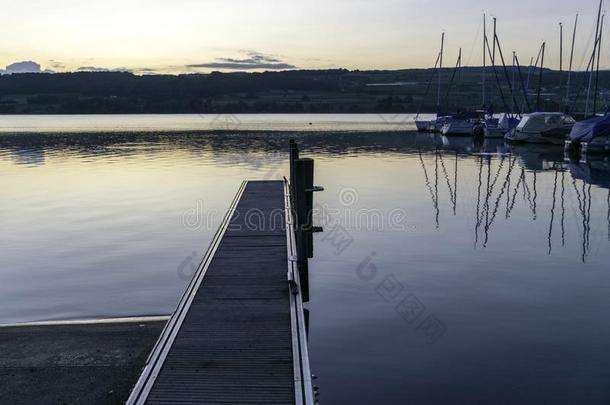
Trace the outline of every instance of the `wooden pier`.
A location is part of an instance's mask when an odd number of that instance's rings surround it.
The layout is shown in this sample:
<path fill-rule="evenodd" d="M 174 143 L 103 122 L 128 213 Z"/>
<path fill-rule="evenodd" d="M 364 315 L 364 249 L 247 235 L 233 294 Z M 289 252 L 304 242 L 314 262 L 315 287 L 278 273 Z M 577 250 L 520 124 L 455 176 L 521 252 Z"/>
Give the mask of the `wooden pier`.
<path fill-rule="evenodd" d="M 211 245 L 173 315 L 167 324 L 149 358 L 141 376 L 131 394 L 127 404 L 169 404 L 188 403 L 211 404 L 314 404 L 314 399 L 307 347 L 306 327 L 301 284 L 304 275 L 299 274 L 298 235 L 295 228 L 296 221 L 292 208 L 291 185 L 286 181 L 248 181 L 243 183 Z"/>

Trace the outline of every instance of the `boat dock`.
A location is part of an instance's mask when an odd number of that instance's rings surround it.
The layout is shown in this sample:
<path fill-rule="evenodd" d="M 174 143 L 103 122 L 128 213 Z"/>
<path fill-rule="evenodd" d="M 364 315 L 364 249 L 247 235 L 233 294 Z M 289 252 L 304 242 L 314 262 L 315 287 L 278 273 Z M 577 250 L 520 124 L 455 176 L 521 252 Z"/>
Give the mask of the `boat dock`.
<path fill-rule="evenodd" d="M 304 277 L 299 271 L 298 241 L 300 232 L 296 232 L 297 216 L 292 209 L 291 184 L 286 181 L 245 181 L 241 186 L 197 271 L 151 353 L 144 369 L 128 400 L 127 404 L 225 403 L 314 404 L 314 397 L 307 348 L 306 323 L 301 282 Z M 298 166 L 310 169 L 313 181 L 313 160 L 301 159 L 306 164 Z M 309 186 L 306 196 L 315 191 Z"/>

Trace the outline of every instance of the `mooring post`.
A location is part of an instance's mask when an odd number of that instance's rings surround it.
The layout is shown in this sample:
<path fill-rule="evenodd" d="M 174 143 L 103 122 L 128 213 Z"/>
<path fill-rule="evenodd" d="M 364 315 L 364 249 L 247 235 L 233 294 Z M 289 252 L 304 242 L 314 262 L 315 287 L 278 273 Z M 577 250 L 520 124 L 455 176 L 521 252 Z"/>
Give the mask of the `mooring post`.
<path fill-rule="evenodd" d="M 314 163 L 313 159 L 306 158 L 295 160 L 295 194 L 294 198 L 295 202 L 296 218 L 296 236 L 298 263 L 299 272 L 303 291 L 303 300 L 308 301 L 308 258 L 312 257 L 313 247 L 312 227 L 313 195 L 313 183 Z"/>
<path fill-rule="evenodd" d="M 309 258 L 313 258 L 313 238 L 312 234 L 313 230 L 313 203 L 314 181 L 314 160 L 307 158 L 297 160 L 297 165 L 299 173 L 300 186 L 298 187 L 302 188 L 302 202 L 300 206 L 301 212 L 296 214 L 301 216 L 300 224 L 305 237 L 304 252 L 305 257 Z"/>
<path fill-rule="evenodd" d="M 297 144 L 294 140 L 290 140 L 290 188 L 292 207 L 293 211 L 292 215 L 295 222 L 294 226 L 297 258 L 297 263 L 303 299 L 305 302 L 309 301 L 308 263 L 308 259 L 313 257 L 313 232 L 323 232 L 321 227 L 313 226 L 313 193 L 319 191 L 324 191 L 323 187 L 318 187 L 314 186 L 314 160 L 309 158 L 299 158 L 299 152 Z"/>
<path fill-rule="evenodd" d="M 296 140 L 291 139 L 290 142 L 290 188 L 291 194 L 294 200 L 295 190 L 294 186 L 296 179 L 295 168 L 296 162 L 299 158 L 299 153 L 298 146 L 295 141 Z"/>

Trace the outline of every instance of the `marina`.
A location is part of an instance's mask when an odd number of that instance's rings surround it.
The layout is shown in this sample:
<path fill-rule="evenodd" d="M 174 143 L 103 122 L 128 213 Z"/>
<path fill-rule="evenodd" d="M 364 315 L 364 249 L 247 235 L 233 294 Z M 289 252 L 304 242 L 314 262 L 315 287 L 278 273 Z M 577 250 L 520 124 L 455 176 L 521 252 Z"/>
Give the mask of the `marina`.
<path fill-rule="evenodd" d="M 565 91 L 566 95 L 559 105 L 561 111 L 544 111 L 542 107 L 542 96 L 546 42 L 542 43 L 534 64 L 530 64 L 526 82 L 516 52 L 512 53 L 512 65 L 508 66 L 504 57 L 497 30 L 498 17 L 493 17 L 493 30 L 490 40 L 487 33 L 487 15 L 483 14 L 482 93 L 481 109 L 476 111 L 461 111 L 461 107 L 451 102 L 450 97 L 456 76 L 462 70 L 462 48 L 458 53 L 458 58 L 450 80 L 443 83 L 443 53 L 445 49 L 445 33 L 442 34 L 441 47 L 432 71 L 437 77 L 436 119 L 419 119 L 419 113 L 414 117 L 417 131 L 439 133 L 446 136 L 469 136 L 491 138 L 504 138 L 507 142 L 564 145 L 566 150 L 573 155 L 610 152 L 610 132 L 602 130 L 591 132 L 588 137 L 572 129 L 577 122 L 572 115 L 576 116 L 581 121 L 596 123 L 605 119 L 607 112 L 598 115 L 599 62 L 602 51 L 602 41 L 605 15 L 602 11 L 603 0 L 599 1 L 593 47 L 584 76 L 585 80 L 574 95 L 570 88 L 572 78 L 574 51 L 579 15 L 575 17 L 566 83 L 560 86 L 560 91 Z M 499 97 L 503 110 L 500 114 L 494 113 L 494 99 L 487 103 L 490 92 L 487 82 L 488 70 L 492 71 L 496 86 L 492 86 L 491 94 Z M 559 72 L 563 74 L 563 23 L 560 22 Z M 534 95 L 529 90 L 532 73 L 537 73 L 537 87 Z M 420 106 L 420 110 L 431 88 L 435 76 L 431 76 Z M 585 98 L 584 112 L 575 111 L 581 97 Z M 452 108 L 457 108 L 457 113 L 447 113 Z M 446 94 L 442 98 L 443 86 L 447 87 Z M 491 63 L 490 69 L 486 66 L 488 59 Z"/>

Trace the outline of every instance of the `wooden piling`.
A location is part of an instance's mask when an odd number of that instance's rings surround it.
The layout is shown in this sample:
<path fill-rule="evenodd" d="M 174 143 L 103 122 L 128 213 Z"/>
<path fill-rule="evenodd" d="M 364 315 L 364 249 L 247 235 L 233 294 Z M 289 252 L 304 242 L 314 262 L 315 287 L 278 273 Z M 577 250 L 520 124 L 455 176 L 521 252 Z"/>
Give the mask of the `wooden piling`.
<path fill-rule="evenodd" d="M 294 187 L 296 177 L 295 168 L 296 162 L 299 158 L 299 150 L 295 140 L 290 139 L 290 155 L 289 159 L 290 165 L 290 187 L 291 195 L 294 197 L 295 190 Z"/>
<path fill-rule="evenodd" d="M 313 177 L 314 163 L 312 159 L 304 158 L 295 161 L 295 198 L 296 220 L 296 238 L 298 250 L 298 265 L 301 278 L 301 285 L 303 289 L 303 297 L 304 301 L 309 301 L 308 280 L 308 258 L 312 257 L 312 243 L 313 245 L 312 228 L 313 196 Z"/>

